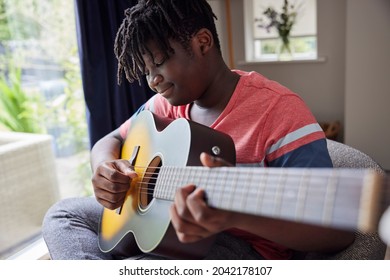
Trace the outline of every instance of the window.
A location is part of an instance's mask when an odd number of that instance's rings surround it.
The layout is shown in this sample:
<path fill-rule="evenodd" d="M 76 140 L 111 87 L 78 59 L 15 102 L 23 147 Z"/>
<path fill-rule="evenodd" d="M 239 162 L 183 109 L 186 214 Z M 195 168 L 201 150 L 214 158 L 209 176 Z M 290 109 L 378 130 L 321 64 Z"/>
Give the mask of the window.
<path fill-rule="evenodd" d="M 269 23 L 269 19 L 262 13 L 269 7 L 273 8 L 277 13 L 281 13 L 285 0 L 244 0 L 244 8 L 246 48 L 246 61 L 271 61 L 284 60 L 281 53 L 282 41 L 276 28 L 273 27 L 268 30 L 263 27 Z M 297 11 L 297 16 L 289 37 L 289 44 L 291 52 L 288 58 L 294 60 L 313 59 L 317 59 L 317 25 L 316 0 L 291 0 L 287 3 L 294 6 L 293 10 Z"/>
<path fill-rule="evenodd" d="M 61 193 L 65 196 L 78 195 L 85 192 L 90 193 L 84 186 L 89 178 L 82 175 L 83 172 L 89 172 L 89 149 L 85 111 L 85 107 L 80 70 L 76 36 L 75 15 L 74 1 L 50 0 L 0 0 L 0 83 L 1 89 L 7 88 L 9 99 L 18 101 L 15 106 L 8 110 L 4 110 L 2 104 L 7 102 L 6 98 L 0 98 L 0 131 L 13 131 L 49 134 L 53 136 L 53 147 L 57 160 Z M 69 186 L 77 186 L 71 192 Z"/>
<path fill-rule="evenodd" d="M 0 125 L 1 147 L 5 151 L 11 145 L 10 153 L 2 153 L 2 162 L 11 167 L 5 176 L 0 172 L 0 187 L 5 209 L 0 220 L 2 227 L 0 231 L 0 259 L 15 258 L 24 254 L 25 258 L 40 257 L 46 253 L 44 243 L 40 238 L 40 226 L 45 212 L 57 198 L 57 186 L 62 197 L 87 195 L 91 194 L 88 139 L 84 100 L 77 47 L 74 1 L 68 0 L 0 0 Z M 20 205 L 25 205 L 24 211 L 13 211 L 16 199 Z M 26 132 L 23 136 L 12 132 Z M 29 136 L 32 134 L 48 134 L 52 136 L 42 135 Z M 57 170 L 58 179 L 52 175 Z M 47 139 L 54 139 L 48 145 Z M 16 136 L 10 137 L 10 132 Z"/>

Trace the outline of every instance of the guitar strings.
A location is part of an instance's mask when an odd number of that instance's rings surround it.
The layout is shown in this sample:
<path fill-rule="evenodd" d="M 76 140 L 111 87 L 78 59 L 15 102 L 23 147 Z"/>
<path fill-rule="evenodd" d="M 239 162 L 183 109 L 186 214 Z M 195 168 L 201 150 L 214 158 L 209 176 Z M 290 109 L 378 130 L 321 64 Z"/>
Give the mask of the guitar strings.
<path fill-rule="evenodd" d="M 279 173 L 276 175 L 284 175 L 291 179 L 292 178 L 296 177 L 301 178 L 304 176 L 309 176 L 314 178 L 315 179 L 331 178 L 330 172 L 327 174 L 314 174 L 315 176 L 311 174 L 306 174 L 302 173 L 296 174 L 290 173 L 287 171 L 283 174 Z M 159 172 L 144 172 L 142 178 L 147 180 L 156 179 L 158 178 L 159 174 Z M 253 169 L 251 168 L 242 168 L 238 171 L 234 171 L 238 174 L 249 175 L 253 175 Z M 390 177 L 385 177 L 383 181 L 384 185 L 390 185 Z M 356 174 L 352 174 L 351 176 L 343 175 L 342 174 L 342 178 L 346 179 L 350 179 L 355 178 Z M 267 172 L 263 172 L 265 173 L 260 173 L 256 175 L 263 176 L 271 176 L 275 175 Z M 218 173 L 218 172 L 226 174 L 231 174 L 234 172 L 222 172 L 224 171 L 217 170 L 214 174 L 220 175 L 216 173 Z M 179 175 L 175 177 L 177 177 L 184 174 L 177 174 Z M 187 176 L 188 177 L 192 176 L 191 175 L 191 174 Z M 247 169 L 252 169 L 250 170 L 245 170 Z M 338 176 L 333 176 L 334 177 L 338 178 L 336 177 Z M 236 175 L 231 175 L 234 176 Z"/>
<path fill-rule="evenodd" d="M 183 169 L 198 168 L 203 168 L 207 169 L 207 167 L 201 166 L 187 166 L 183 167 L 179 166 L 154 166 L 156 167 L 135 165 L 133 167 L 147 170 L 144 172 L 139 172 L 151 177 L 143 176 L 143 178 L 152 179 L 154 175 L 158 177 L 161 169 L 172 168 L 185 170 Z M 382 176 L 383 184 L 383 192 L 390 195 L 390 176 L 386 174 L 382 174 L 377 171 L 372 169 L 375 172 L 380 176 Z M 235 169 L 239 168 L 241 170 L 238 172 L 251 175 L 254 169 L 258 171 L 257 167 L 235 167 Z M 342 169 L 347 171 L 350 170 L 370 170 L 363 168 L 364 169 L 335 168 L 330 169 L 328 174 L 324 174 L 323 177 L 325 178 L 329 177 L 329 175 L 334 169 L 337 173 L 337 170 Z M 287 171 L 285 175 L 287 175 L 290 177 L 295 176 L 302 177 L 302 173 L 296 174 L 291 173 Z M 265 173 L 260 175 L 267 175 L 265 176 L 271 175 L 265 167 Z M 159 170 L 156 172 L 147 172 L 148 169 Z M 218 169 L 218 167 L 214 167 L 213 169 Z M 349 177 L 354 179 L 354 176 Z M 322 170 L 319 167 L 318 170 Z M 231 172 L 225 172 L 228 173 L 233 173 Z M 280 175 L 280 172 L 277 173 Z"/>
<path fill-rule="evenodd" d="M 145 172 L 143 178 L 142 176 L 142 181 L 138 182 L 136 187 L 140 189 L 139 194 L 144 195 L 154 195 L 155 191 L 154 187 L 156 186 L 156 182 L 150 182 L 151 179 L 153 181 L 157 180 L 158 172 Z M 314 189 L 309 187 L 311 196 L 318 195 L 318 197 L 324 197 L 324 191 L 326 191 L 326 186 L 319 188 Z M 170 178 L 171 182 L 171 185 L 179 184 L 183 185 L 187 184 L 191 184 L 190 182 L 186 183 L 182 182 L 176 178 Z M 275 193 L 275 189 L 271 190 L 269 188 L 265 187 L 263 191 L 263 196 L 270 194 Z M 389 197 L 390 191 L 388 188 L 384 188 L 381 193 L 383 195 Z M 291 180 L 292 177 L 302 178 L 302 174 L 287 174 Z M 253 174 L 248 170 L 247 172 L 244 167 L 241 171 L 242 176 L 244 175 Z M 227 191 L 224 185 L 220 186 L 218 183 L 217 191 Z M 290 189 L 287 185 L 286 192 L 297 191 L 296 189 Z M 259 185 L 259 181 L 255 183 L 252 183 L 252 187 L 256 187 L 256 185 Z M 387 178 L 386 185 L 390 185 L 390 178 Z M 179 187 L 174 188 L 168 191 L 175 191 Z M 323 178 L 328 178 L 330 177 L 324 174 Z M 389 206 L 383 200 L 384 206 Z M 153 169 L 161 169 L 161 167 L 156 167 Z M 267 199 L 270 201 L 275 199 Z M 268 174 L 263 174 L 266 176 Z M 238 192 L 235 193 L 239 194 Z"/>
<path fill-rule="evenodd" d="M 269 198 L 267 195 L 267 190 L 262 190 L 264 191 L 263 196 L 261 202 L 257 201 L 254 204 L 256 208 L 255 212 L 252 207 L 239 207 L 239 211 L 244 212 L 251 214 L 265 214 L 264 211 L 271 211 L 273 216 L 280 215 L 281 211 L 285 211 L 285 204 L 278 208 L 276 208 L 272 205 L 275 205 L 275 198 Z M 330 220 L 333 220 L 332 216 L 333 210 L 333 204 L 328 205 L 325 201 L 321 200 L 322 204 L 307 204 L 306 200 L 303 203 L 292 205 L 297 212 L 298 206 L 303 209 L 301 214 L 297 214 L 297 217 L 302 217 L 307 215 L 312 216 L 311 212 L 320 211 L 321 214 L 325 213 L 325 210 L 330 208 L 330 212 L 327 210 L 330 214 Z M 349 212 L 353 216 L 357 217 L 361 210 L 356 211 L 351 205 L 346 205 L 342 204 L 337 206 L 338 210 L 343 212 L 343 215 L 348 215 Z M 235 204 L 229 202 L 227 206 L 226 203 L 221 204 L 211 205 L 221 209 L 231 210 L 234 211 L 231 207 Z M 324 198 L 324 193 L 318 196 L 318 191 L 322 191 L 323 189 L 318 188 L 316 193 L 317 197 Z M 358 199 L 357 205 L 359 210 L 361 206 L 360 199 Z M 315 196 L 311 190 L 311 196 L 310 200 L 313 201 L 313 196 Z M 147 184 L 146 182 L 138 182 L 138 185 Z M 269 210 L 269 202 L 274 210 Z M 381 213 L 386 209 L 379 209 L 379 213 Z M 239 197 L 243 192 L 234 195 Z M 145 192 L 151 194 L 154 192 Z M 270 195 L 273 195 L 272 191 Z M 385 205 L 388 206 L 388 204 Z"/>
<path fill-rule="evenodd" d="M 267 191 L 265 191 L 262 198 L 260 205 L 256 206 L 256 210 L 253 210 L 253 207 L 249 206 L 245 206 L 239 207 L 239 211 L 244 212 L 251 214 L 270 214 L 269 211 L 271 211 L 273 216 L 280 216 L 281 212 L 285 211 L 285 207 L 282 206 L 278 208 L 274 207 L 277 200 L 275 198 L 271 198 L 267 196 Z M 333 214 L 333 205 L 328 205 L 322 199 L 322 204 L 307 203 L 305 200 L 303 203 L 298 203 L 286 206 L 292 208 L 296 210 L 302 208 L 302 213 L 297 215 L 297 217 L 305 217 L 306 215 L 313 216 L 318 216 L 318 214 L 313 215 L 308 213 L 320 211 L 322 218 L 328 206 Z M 360 211 L 354 211 L 357 209 L 350 206 L 342 204 L 337 206 L 337 210 L 342 212 L 344 216 L 348 216 L 349 217 L 354 216 L 357 220 L 360 215 Z M 223 209 L 234 211 L 235 210 L 231 208 L 237 203 L 221 203 L 223 204 L 213 205 L 218 208 Z M 315 194 L 311 193 L 310 201 L 315 203 Z M 141 194 L 152 195 L 154 192 L 141 192 Z M 361 207 L 359 199 L 357 204 L 358 210 Z M 137 185 L 146 184 L 148 183 L 141 182 L 137 182 Z M 320 196 L 316 197 L 324 198 L 324 193 L 322 192 Z M 233 195 L 239 197 L 240 193 Z M 335 220 L 332 216 L 329 220 Z M 383 210 L 378 210 L 380 214 Z M 169 200 L 173 201 L 173 197 Z M 270 202 L 272 210 L 270 210 Z M 316 189 L 319 191 L 321 189 Z M 318 195 L 318 191 L 316 194 Z"/>
<path fill-rule="evenodd" d="M 146 181 L 139 181 L 141 182 L 137 182 L 138 188 L 142 188 L 144 190 L 141 194 L 154 194 L 157 183 L 153 183 Z M 212 189 L 218 191 L 222 191 L 225 189 L 224 185 L 218 184 L 216 188 Z M 181 182 L 181 185 L 180 185 L 175 188 L 178 188 L 185 185 L 192 185 L 190 184 L 199 185 L 193 182 Z M 316 190 L 322 191 L 327 187 L 325 186 L 320 186 L 322 187 L 311 188 L 310 191 L 312 192 Z M 382 190 L 381 189 L 381 194 L 388 195 L 390 194 L 390 190 L 386 189 Z M 174 182 L 176 181 L 172 180 L 171 185 L 176 185 L 181 181 Z M 287 189 L 284 191 L 286 192 L 290 191 L 287 185 Z M 354 186 L 344 186 L 346 187 L 355 188 Z M 253 186 L 257 184 L 252 182 L 251 185 Z M 155 179 L 152 177 L 150 177 L 150 179 Z M 207 186 L 204 187 L 207 188 Z"/>
<path fill-rule="evenodd" d="M 156 183 L 150 183 L 149 180 L 157 180 L 158 178 L 159 172 L 144 172 L 145 176 L 142 176 L 143 182 L 141 183 L 148 184 L 156 185 Z M 311 175 L 310 176 L 315 180 L 327 179 L 331 177 L 329 174 L 315 174 L 316 176 L 315 177 Z M 301 179 L 303 174 L 295 174 L 287 173 L 283 175 L 287 175 L 289 179 L 294 179 L 298 178 Z M 244 170 L 248 168 L 243 168 L 238 172 L 236 172 L 241 174 L 242 175 L 241 176 L 248 175 L 253 175 L 253 172 L 251 172 L 246 170 Z M 386 186 L 390 186 L 390 176 L 383 181 L 383 185 Z M 172 177 L 175 179 L 169 178 L 172 183 L 174 183 L 178 181 L 177 177 L 183 174 L 178 174 L 178 176 Z M 349 176 L 343 175 L 344 180 L 345 179 L 352 179 L 356 177 L 354 176 Z M 263 174 L 258 174 L 258 176 L 268 176 L 272 176 L 272 174 L 265 173 Z M 386 188 L 382 188 L 384 189 L 382 190 L 387 192 L 385 193 L 389 193 L 390 189 Z M 230 173 L 232 172 L 223 172 L 225 174 Z M 220 174 L 213 173 L 217 175 L 216 176 Z M 192 182 L 188 182 L 189 185 Z M 239 174 L 235 176 L 240 176 Z M 144 181 L 148 181 L 149 182 L 144 182 Z M 282 174 L 277 174 L 280 175 Z M 186 176 L 189 177 L 191 176 Z"/>
<path fill-rule="evenodd" d="M 334 205 L 337 205 L 337 211 L 348 217 L 354 217 L 359 218 L 361 211 L 370 210 L 370 208 L 361 208 L 361 201 L 359 197 L 351 203 L 334 204 L 336 198 L 330 189 L 331 200 L 327 199 L 329 185 L 324 184 L 323 187 L 311 187 L 307 182 L 311 183 L 311 179 L 328 181 L 334 170 L 337 175 L 337 168 L 333 169 L 327 174 L 319 174 L 315 172 L 289 173 L 291 169 L 275 173 L 281 176 L 286 175 L 290 180 L 300 182 L 293 186 L 286 185 L 280 189 L 278 184 L 270 189 L 268 179 L 274 175 L 272 170 L 261 170 L 257 167 L 240 167 L 239 169 L 222 171 L 217 168 L 205 169 L 209 170 L 214 169 L 213 178 L 209 180 L 200 179 L 196 182 L 190 182 L 195 177 L 199 178 L 204 167 L 200 166 L 196 167 L 144 166 L 134 166 L 139 169 L 139 179 L 134 186 L 140 200 L 142 196 L 154 197 L 161 179 L 166 184 L 166 178 L 169 184 L 165 186 L 163 199 L 167 199 L 166 194 L 169 200 L 173 200 L 177 189 L 187 184 L 194 184 L 204 188 L 208 202 L 209 184 L 217 186 L 210 192 L 221 192 L 217 203 L 210 205 L 222 209 L 260 215 L 270 215 L 276 218 L 292 208 L 296 219 L 316 216 L 321 220 L 326 216 L 326 223 L 330 223 L 336 219 L 333 217 Z M 390 206 L 390 191 L 383 184 L 380 195 L 388 198 L 389 203 L 385 203 L 383 199 L 379 202 L 375 201 L 376 205 Z M 172 168 L 174 172 L 183 171 L 174 176 L 160 172 L 164 169 Z M 232 172 L 236 172 L 231 181 L 224 180 L 221 176 L 225 176 Z M 237 205 L 237 200 L 243 201 L 242 196 L 248 196 L 249 203 Z M 222 193 L 232 191 L 233 190 L 230 201 L 222 201 L 227 196 Z M 271 178 L 273 183 L 279 184 L 282 180 Z M 355 179 L 354 175 L 348 176 L 343 177 L 347 179 Z M 390 187 L 390 178 L 387 177 L 386 185 Z M 298 200 L 300 192 L 303 192 L 303 199 Z M 250 183 L 250 187 L 244 187 L 245 181 Z M 243 177 L 251 177 L 250 181 Z M 354 195 L 360 196 L 360 191 Z M 257 174 L 253 176 L 254 169 Z M 267 177 L 265 181 L 260 178 Z M 348 186 L 351 190 L 354 186 Z M 152 202 L 149 198 L 147 203 Z M 379 213 L 375 217 L 380 217 Z M 306 179 L 302 180 L 305 175 Z M 378 212 L 382 213 L 382 209 Z"/>

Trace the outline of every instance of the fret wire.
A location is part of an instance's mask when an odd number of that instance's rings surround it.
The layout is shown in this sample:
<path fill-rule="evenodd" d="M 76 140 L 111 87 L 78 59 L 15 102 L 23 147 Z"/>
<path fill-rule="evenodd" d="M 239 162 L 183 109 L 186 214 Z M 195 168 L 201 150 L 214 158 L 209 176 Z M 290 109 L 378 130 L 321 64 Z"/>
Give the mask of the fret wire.
<path fill-rule="evenodd" d="M 277 187 L 281 178 L 280 176 L 270 176 L 274 174 L 270 173 L 269 172 L 269 178 L 268 176 L 269 183 L 265 186 L 263 202 L 263 206 L 264 212 L 265 210 L 268 215 L 272 215 L 274 212 L 275 194 L 276 196 Z"/>
<path fill-rule="evenodd" d="M 304 215 L 307 198 L 307 193 L 310 179 L 310 175 L 309 172 L 305 171 L 300 182 L 301 182 L 298 187 L 297 202 L 296 213 L 295 218 L 296 216 L 296 220 L 301 220 Z"/>
<path fill-rule="evenodd" d="M 209 180 L 210 182 L 210 173 L 211 169 L 209 168 L 206 169 L 205 180 L 205 186 L 209 186 L 210 185 Z M 207 203 L 210 203 L 208 202 L 209 200 L 209 196 L 206 192 Z"/>
<path fill-rule="evenodd" d="M 242 212 L 244 208 L 245 210 L 245 205 L 247 193 L 245 188 L 246 188 L 245 184 L 243 184 L 243 178 L 242 178 L 244 174 L 240 172 L 238 172 L 239 183 L 239 187 L 238 192 L 241 194 L 240 199 L 239 207 Z"/>
<path fill-rule="evenodd" d="M 171 167 L 168 166 L 165 170 L 166 171 L 165 174 L 164 187 L 161 193 L 162 193 L 162 197 L 166 199 L 170 196 L 168 195 L 169 191 L 169 181 L 171 177 L 170 175 L 171 171 Z"/>
<path fill-rule="evenodd" d="M 223 193 L 222 191 L 219 197 L 218 204 L 221 208 L 223 205 L 224 201 L 223 199 L 225 194 L 228 193 L 229 190 L 227 188 L 227 181 L 229 176 L 227 175 L 228 173 L 226 169 L 224 173 L 225 175 L 224 177 L 223 175 L 223 180 L 222 180 L 221 184 L 224 188 L 224 189 Z"/>
<path fill-rule="evenodd" d="M 223 184 L 224 178 L 226 178 L 228 176 L 225 169 L 225 172 L 224 169 L 218 169 L 217 172 L 216 181 L 217 183 L 213 191 L 213 196 L 215 197 L 214 202 L 215 200 L 215 206 L 217 206 L 221 205 L 221 200 L 222 194 L 225 190 L 225 186 Z M 218 185 L 220 190 L 218 192 Z"/>
<path fill-rule="evenodd" d="M 214 196 L 215 198 L 214 191 L 214 187 L 213 187 L 215 183 L 215 172 L 212 171 L 215 171 L 210 168 L 210 169 L 208 169 L 208 176 L 206 177 L 209 177 L 207 182 L 207 186 L 209 191 L 209 195 L 207 197 L 208 203 L 212 206 L 214 207 Z"/>
<path fill-rule="evenodd" d="M 218 175 L 216 170 L 214 169 L 210 169 L 210 173 L 209 174 L 210 178 L 210 182 L 207 188 L 209 195 L 208 194 L 209 204 L 214 207 L 215 206 L 216 206 L 214 201 L 215 199 L 215 195 L 216 183 Z"/>
<path fill-rule="evenodd" d="M 249 179 L 247 179 L 246 183 L 248 187 L 244 189 L 247 194 L 251 193 L 256 186 L 254 184 L 253 180 L 253 176 L 254 172 L 248 172 L 249 174 Z M 248 200 L 249 195 L 246 195 L 245 197 L 245 201 L 243 209 L 245 209 L 247 212 L 250 207 L 251 209 L 251 205 L 249 205 Z"/>
<path fill-rule="evenodd" d="M 198 178 L 195 173 L 196 171 L 196 167 L 191 167 L 189 171 L 188 178 L 189 176 L 188 181 L 188 183 L 194 184 L 195 186 L 201 186 L 203 188 L 205 187 L 199 184 L 199 182 Z"/>
<path fill-rule="evenodd" d="M 209 175 L 208 168 L 198 167 L 197 166 L 197 171 L 196 175 L 199 179 L 197 186 L 198 187 L 200 187 L 205 190 L 206 194 L 205 193 L 207 201 L 208 200 L 210 195 L 209 191 L 209 187 L 210 188 L 208 179 Z"/>
<path fill-rule="evenodd" d="M 203 187 L 201 188 L 205 188 L 206 187 L 205 185 L 201 183 L 201 180 L 204 175 L 203 172 L 204 170 L 202 166 L 194 166 L 193 168 L 194 180 L 198 186 L 199 185 Z"/>
<path fill-rule="evenodd" d="M 243 208 L 245 193 L 243 189 L 243 181 L 242 176 L 243 178 L 244 173 L 240 172 L 237 172 L 237 189 L 236 187 L 237 192 L 236 192 L 238 197 L 237 202 L 238 202 L 236 207 L 240 210 L 243 209 Z"/>
<path fill-rule="evenodd" d="M 168 199 L 170 197 L 170 193 L 172 181 L 172 166 L 168 166 L 166 170 L 166 176 L 164 192 L 165 196 L 164 195 L 165 199 Z"/>
<path fill-rule="evenodd" d="M 221 194 L 224 190 L 224 185 L 222 184 L 223 178 L 226 174 L 223 169 L 219 168 L 216 172 L 215 181 L 215 183 L 213 187 L 213 193 L 215 204 L 218 204 L 219 203 Z"/>
<path fill-rule="evenodd" d="M 183 169 L 173 166 L 172 169 L 171 180 L 170 189 L 170 193 L 173 198 L 174 198 L 176 192 L 178 187 L 183 185 L 180 183 L 183 181 L 182 178 L 184 176 L 183 173 Z"/>
<path fill-rule="evenodd" d="M 260 214 L 263 207 L 263 202 L 265 194 L 265 190 L 268 179 L 268 173 L 270 172 L 266 172 L 269 170 L 265 170 L 264 174 L 260 175 L 260 183 L 258 188 L 256 188 L 257 192 L 256 199 L 256 210 L 255 212 Z"/>
<path fill-rule="evenodd" d="M 186 169 L 182 168 L 178 168 L 179 172 L 178 171 L 179 175 L 178 177 L 177 175 L 177 179 L 176 182 L 174 186 L 174 193 L 176 193 L 177 189 L 185 185 L 185 182 L 184 184 L 186 177 L 187 179 L 186 173 Z"/>
<path fill-rule="evenodd" d="M 274 198 L 274 203 L 275 207 L 274 208 L 274 212 L 275 216 L 279 217 L 281 212 L 282 202 L 281 204 L 282 196 L 283 192 L 284 194 L 284 187 L 285 187 L 288 175 L 288 174 L 283 168 L 282 172 L 285 174 L 282 174 L 281 178 L 279 181 Z"/>
<path fill-rule="evenodd" d="M 190 184 L 194 184 L 197 185 L 194 179 L 193 172 L 192 174 L 193 169 L 194 168 L 190 167 L 185 169 L 183 167 L 182 171 L 183 169 L 183 178 L 181 182 L 183 183 L 182 186 Z"/>
<path fill-rule="evenodd" d="M 204 185 L 204 186 L 208 187 L 210 184 L 210 174 L 211 170 L 212 169 L 208 168 L 206 170 L 205 168 L 204 179 L 203 177 Z M 209 205 L 210 198 L 210 194 L 207 190 L 206 195 L 207 202 Z"/>
<path fill-rule="evenodd" d="M 175 167 L 173 166 L 169 166 L 167 169 L 167 178 L 165 186 L 165 192 L 166 196 L 165 196 L 167 199 L 171 197 L 172 197 L 172 200 L 174 196 L 173 192 L 175 181 L 176 176 L 178 176 L 178 174 L 177 173 L 175 177 L 174 175 L 174 171 Z"/>
<path fill-rule="evenodd" d="M 224 191 L 222 192 L 220 205 L 222 209 L 227 209 L 227 210 L 231 208 L 231 200 L 233 196 L 234 198 L 233 187 L 233 182 L 232 177 L 233 177 L 236 170 L 235 170 L 227 176 L 225 177 L 223 185 L 224 185 Z"/>
<path fill-rule="evenodd" d="M 168 167 L 166 177 L 165 192 L 165 197 L 167 198 L 172 197 L 173 199 L 173 191 L 172 191 L 174 184 L 174 178 L 175 180 L 174 173 L 174 166 L 169 166 L 169 169 Z"/>
<path fill-rule="evenodd" d="M 218 205 L 222 205 L 224 202 L 224 195 L 227 191 L 226 187 L 226 183 L 228 179 L 230 176 L 229 171 L 225 168 L 220 170 L 221 174 L 220 184 L 223 189 L 223 191 L 219 193 L 218 200 Z"/>
<path fill-rule="evenodd" d="M 184 175 L 181 182 L 184 184 L 182 185 L 192 184 L 196 185 L 197 182 L 196 181 L 193 172 L 194 168 L 192 165 L 191 167 L 185 168 L 181 168 L 183 171 L 183 175 Z"/>
<path fill-rule="evenodd" d="M 246 193 L 244 205 L 243 209 L 246 213 L 250 213 L 252 211 L 253 207 L 253 193 L 255 193 L 258 186 L 257 187 L 257 182 L 258 181 L 254 180 L 255 173 L 253 172 L 248 172 L 248 173 L 245 179 L 245 184 L 243 184 L 242 188 L 243 188 L 245 193 Z M 253 167 L 250 167 L 251 170 L 254 170 Z"/>
<path fill-rule="evenodd" d="M 238 172 L 234 172 L 232 176 L 232 193 L 230 197 L 230 199 L 228 205 L 235 210 L 238 210 L 232 205 L 234 205 L 234 201 L 236 196 L 237 191 L 238 179 Z"/>
<path fill-rule="evenodd" d="M 221 183 L 223 179 L 223 175 L 222 169 L 217 169 L 214 176 L 212 177 L 214 178 L 213 191 L 214 204 L 217 205 L 218 205 L 218 200 L 219 202 L 221 192 L 225 192 L 224 187 Z"/>
<path fill-rule="evenodd" d="M 206 170 L 207 169 L 197 168 L 195 170 L 195 177 L 198 178 L 199 182 L 199 185 L 203 187 L 204 188 L 206 188 L 207 187 L 205 183 L 204 184 L 204 179 L 206 175 L 204 174 L 202 174 L 202 170 Z M 207 192 L 206 195 L 207 197 Z"/>
<path fill-rule="evenodd" d="M 326 224 L 331 224 L 333 213 L 335 200 L 336 192 L 336 188 L 338 181 L 337 177 L 333 172 L 328 180 L 328 182 L 327 186 L 325 190 L 325 196 L 324 203 L 323 208 L 324 206 L 322 221 Z"/>
<path fill-rule="evenodd" d="M 171 166 L 169 169 L 169 183 L 167 186 L 167 196 L 173 198 L 174 196 L 176 185 L 177 177 L 181 176 L 180 175 L 180 171 L 179 173 L 175 172 L 176 167 L 175 166 Z"/>

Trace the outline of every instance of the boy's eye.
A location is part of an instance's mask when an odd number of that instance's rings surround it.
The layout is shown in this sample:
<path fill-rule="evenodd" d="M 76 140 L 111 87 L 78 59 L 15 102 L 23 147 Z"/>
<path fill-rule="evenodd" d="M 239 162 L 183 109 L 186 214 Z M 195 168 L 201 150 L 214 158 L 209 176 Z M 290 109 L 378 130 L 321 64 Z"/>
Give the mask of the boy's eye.
<path fill-rule="evenodd" d="M 156 67 L 159 67 L 165 63 L 168 57 L 164 56 L 165 57 L 155 59 L 154 64 Z"/>
<path fill-rule="evenodd" d="M 155 59 L 154 63 L 153 61 L 154 67 L 158 67 L 157 68 L 163 65 L 166 61 L 168 57 L 164 57 L 164 58 Z M 146 69 L 145 68 L 142 72 L 144 76 L 145 75 L 147 76 L 149 75 L 149 71 Z"/>

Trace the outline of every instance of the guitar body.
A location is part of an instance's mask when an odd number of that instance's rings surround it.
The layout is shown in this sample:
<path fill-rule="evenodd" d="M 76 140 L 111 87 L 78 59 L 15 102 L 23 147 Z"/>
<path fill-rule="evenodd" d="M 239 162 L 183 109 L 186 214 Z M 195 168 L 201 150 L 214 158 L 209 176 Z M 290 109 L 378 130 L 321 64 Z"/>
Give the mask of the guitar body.
<path fill-rule="evenodd" d="M 199 157 L 201 152 L 215 153 L 217 151 L 218 155 L 235 164 L 235 151 L 234 144 L 230 137 L 204 126 L 182 119 L 173 120 L 160 118 L 148 111 L 140 113 L 132 123 L 122 150 L 122 159 L 131 160 L 139 179 L 133 181 L 126 197 L 124 204 L 120 209 L 112 210 L 104 209 L 101 218 L 99 233 L 99 247 L 104 252 L 114 252 L 128 256 L 135 255 L 141 252 L 155 254 L 173 258 L 199 258 L 206 254 L 212 240 L 206 240 L 204 244 L 199 243 L 185 244 L 179 242 L 170 223 L 169 209 L 173 201 L 155 198 L 153 194 L 158 171 L 163 166 L 196 166 L 201 165 Z"/>

